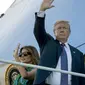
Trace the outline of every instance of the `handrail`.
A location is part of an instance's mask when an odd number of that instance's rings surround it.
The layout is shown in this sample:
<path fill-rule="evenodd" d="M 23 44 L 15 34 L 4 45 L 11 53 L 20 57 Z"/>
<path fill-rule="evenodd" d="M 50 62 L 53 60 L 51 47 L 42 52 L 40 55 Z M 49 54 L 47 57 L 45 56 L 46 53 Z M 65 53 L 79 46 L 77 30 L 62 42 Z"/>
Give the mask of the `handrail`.
<path fill-rule="evenodd" d="M 52 68 L 42 66 L 30 64 L 21 63 L 21 62 L 12 61 L 8 60 L 0 59 L 0 62 L 9 64 L 13 64 L 27 67 L 31 67 L 43 70 L 51 71 L 63 73 L 67 74 L 81 77 L 85 77 L 85 74 L 73 72 L 63 70 Z"/>

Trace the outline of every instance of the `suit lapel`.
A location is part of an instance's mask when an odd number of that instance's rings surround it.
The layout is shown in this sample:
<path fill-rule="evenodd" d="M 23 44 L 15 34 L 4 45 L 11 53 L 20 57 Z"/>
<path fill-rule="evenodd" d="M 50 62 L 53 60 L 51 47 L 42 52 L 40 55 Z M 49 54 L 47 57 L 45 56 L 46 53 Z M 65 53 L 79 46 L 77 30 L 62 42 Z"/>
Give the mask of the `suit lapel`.
<path fill-rule="evenodd" d="M 72 60 L 71 67 L 72 65 L 71 70 L 72 71 L 74 71 L 72 72 L 76 71 L 76 64 L 75 66 L 76 62 L 76 53 L 74 49 L 71 45 L 69 45 L 71 53 Z"/>
<path fill-rule="evenodd" d="M 57 59 L 55 60 L 57 60 L 56 65 L 57 65 L 59 58 L 62 52 L 62 49 L 60 44 L 58 40 L 54 40 L 56 41 L 56 45 L 55 45 L 57 49 L 58 47 L 58 54 L 56 55 Z"/>
<path fill-rule="evenodd" d="M 79 64 L 78 61 L 79 63 L 78 59 L 79 61 L 78 57 L 79 57 L 78 53 L 75 52 L 78 52 L 74 49 L 76 48 L 74 48 L 70 45 L 69 45 L 71 52 L 72 60 L 71 67 L 72 65 L 71 70 L 73 72 L 78 72 L 79 70 Z M 78 78 L 77 80 L 78 77 L 72 75 L 71 78 L 71 84 L 73 85 L 77 85 L 78 83 Z M 75 83 L 75 81 L 76 81 L 76 82 Z"/>

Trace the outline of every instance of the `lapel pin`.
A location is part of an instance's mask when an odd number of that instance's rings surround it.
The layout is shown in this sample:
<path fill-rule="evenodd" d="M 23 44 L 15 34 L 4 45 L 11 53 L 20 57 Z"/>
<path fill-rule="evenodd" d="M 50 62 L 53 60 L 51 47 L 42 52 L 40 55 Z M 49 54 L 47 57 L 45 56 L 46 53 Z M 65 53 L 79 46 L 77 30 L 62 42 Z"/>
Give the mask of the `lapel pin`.
<path fill-rule="evenodd" d="M 75 51 L 72 52 L 75 53 Z"/>

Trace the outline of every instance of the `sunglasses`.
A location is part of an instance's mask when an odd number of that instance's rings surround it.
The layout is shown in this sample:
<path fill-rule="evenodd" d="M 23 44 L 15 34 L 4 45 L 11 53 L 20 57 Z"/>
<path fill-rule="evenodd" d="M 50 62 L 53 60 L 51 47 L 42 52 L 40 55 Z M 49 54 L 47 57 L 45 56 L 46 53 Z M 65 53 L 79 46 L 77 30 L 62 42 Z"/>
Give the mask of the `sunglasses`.
<path fill-rule="evenodd" d="M 26 53 L 21 53 L 20 52 L 19 57 L 31 55 L 31 53 L 29 52 L 24 52 Z"/>

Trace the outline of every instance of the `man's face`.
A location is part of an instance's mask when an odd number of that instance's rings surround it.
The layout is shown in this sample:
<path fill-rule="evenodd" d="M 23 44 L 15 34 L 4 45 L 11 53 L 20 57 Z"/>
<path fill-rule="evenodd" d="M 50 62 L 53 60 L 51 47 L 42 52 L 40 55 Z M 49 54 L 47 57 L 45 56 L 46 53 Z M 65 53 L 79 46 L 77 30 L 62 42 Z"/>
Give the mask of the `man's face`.
<path fill-rule="evenodd" d="M 70 29 L 68 24 L 64 23 L 58 23 L 54 28 L 54 32 L 56 39 L 60 40 L 64 39 L 62 40 L 67 40 L 69 36 L 70 32 Z"/>

